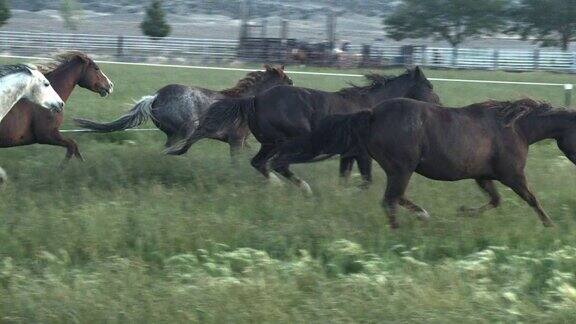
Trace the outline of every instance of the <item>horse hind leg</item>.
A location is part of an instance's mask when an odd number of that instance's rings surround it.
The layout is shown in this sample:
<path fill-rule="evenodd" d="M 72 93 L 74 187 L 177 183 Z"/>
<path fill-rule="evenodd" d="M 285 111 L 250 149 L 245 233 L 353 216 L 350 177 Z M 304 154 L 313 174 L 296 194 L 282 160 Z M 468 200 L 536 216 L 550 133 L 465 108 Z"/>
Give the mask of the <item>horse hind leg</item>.
<path fill-rule="evenodd" d="M 274 151 L 275 147 L 272 145 L 262 144 L 260 149 L 258 153 L 251 159 L 251 165 L 259 172 L 272 184 L 282 184 L 282 181 L 274 174 L 269 171 L 268 164 L 269 159 L 274 155 Z"/>
<path fill-rule="evenodd" d="M 361 154 L 355 158 L 358 164 L 358 167 L 362 177 L 362 183 L 359 187 L 363 189 L 368 189 L 372 182 L 372 158 L 367 154 Z"/>
<path fill-rule="evenodd" d="M 405 173 L 391 174 L 387 173 L 387 184 L 382 205 L 386 212 L 389 220 L 389 224 L 390 228 L 395 229 L 399 227 L 399 225 L 396 218 L 398 206 L 399 206 L 401 202 L 404 203 L 408 201 L 403 198 L 409 182 L 412 172 Z"/>
<path fill-rule="evenodd" d="M 340 159 L 340 184 L 345 185 L 347 184 L 350 178 L 353 166 L 354 161 L 354 157 L 345 157 L 341 156 Z"/>
<path fill-rule="evenodd" d="M 497 191 L 495 184 L 492 180 L 479 179 L 475 179 L 476 182 L 481 189 L 489 196 L 490 200 L 488 203 L 479 207 L 469 207 L 463 206 L 459 208 L 459 212 L 460 212 L 466 215 L 475 216 L 480 214 L 484 212 L 497 207 L 500 205 L 501 199 L 499 194 Z"/>
<path fill-rule="evenodd" d="M 0 169 L 0 188 L 2 188 L 7 181 L 8 179 L 7 174 L 1 166 Z"/>
<path fill-rule="evenodd" d="M 430 215 L 429 214 L 426 210 L 410 201 L 410 200 L 404 197 L 401 197 L 399 201 L 399 205 L 405 208 L 411 212 L 416 214 L 417 218 L 421 220 L 426 221 L 430 219 Z"/>
<path fill-rule="evenodd" d="M 289 168 L 289 166 L 285 165 L 283 166 L 275 167 L 274 170 L 275 171 L 283 176 L 302 190 L 307 195 L 312 195 L 312 191 L 311 188 L 308 183 L 295 175 Z"/>

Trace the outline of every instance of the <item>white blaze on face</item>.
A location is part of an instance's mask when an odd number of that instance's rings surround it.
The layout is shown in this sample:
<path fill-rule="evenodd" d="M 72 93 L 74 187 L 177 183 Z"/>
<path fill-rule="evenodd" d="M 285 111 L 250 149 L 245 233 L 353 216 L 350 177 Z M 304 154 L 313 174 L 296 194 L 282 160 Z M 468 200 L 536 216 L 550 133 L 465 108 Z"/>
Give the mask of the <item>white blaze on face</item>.
<path fill-rule="evenodd" d="M 108 95 L 112 94 L 114 86 L 113 82 L 111 81 L 105 73 L 101 72 L 104 77 L 105 77 L 108 87 Z"/>
<path fill-rule="evenodd" d="M 27 99 L 47 109 L 58 111 L 62 109 L 64 103 L 60 97 L 55 91 L 50 84 L 50 82 L 46 79 L 44 75 L 37 70 L 31 70 L 32 74 L 32 81 L 30 82 L 28 94 L 24 96 Z"/>

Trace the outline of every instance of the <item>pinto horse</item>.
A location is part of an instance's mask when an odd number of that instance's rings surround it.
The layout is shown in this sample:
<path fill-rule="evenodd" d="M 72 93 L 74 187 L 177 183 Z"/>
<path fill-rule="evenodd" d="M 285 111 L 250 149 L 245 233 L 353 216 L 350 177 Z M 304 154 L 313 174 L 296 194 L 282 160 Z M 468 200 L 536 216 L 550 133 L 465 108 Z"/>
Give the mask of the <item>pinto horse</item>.
<path fill-rule="evenodd" d="M 150 118 L 158 128 L 166 134 L 167 138 L 165 146 L 169 147 L 181 141 L 195 132 L 199 121 L 210 105 L 219 100 L 252 96 L 278 85 L 293 85 L 292 81 L 284 72 L 284 66 L 276 67 L 265 65 L 265 70 L 251 72 L 246 77 L 239 81 L 235 87 L 220 91 L 213 90 L 176 84 L 170 84 L 157 91 L 154 95 L 143 97 L 128 113 L 114 121 L 107 123 L 99 123 L 84 119 L 75 119 L 76 123 L 81 127 L 99 132 L 108 132 L 119 131 L 139 126 Z M 234 160 L 238 153 L 244 145 L 249 133 L 248 127 L 231 127 L 210 138 L 229 143 L 231 156 Z"/>
<path fill-rule="evenodd" d="M 335 92 L 331 92 L 295 87 L 278 86 L 253 97 L 242 99 L 223 100 L 213 105 L 202 120 L 197 131 L 189 136 L 186 141 L 167 149 L 168 154 L 184 154 L 192 144 L 200 139 L 223 133 L 229 128 L 241 125 L 248 125 L 252 133 L 261 144 L 260 150 L 250 163 L 269 180 L 276 181 L 276 176 L 268 170 L 268 162 L 276 153 L 281 144 L 290 139 L 309 133 L 315 129 L 320 121 L 327 116 L 352 113 L 370 108 L 382 100 L 399 97 L 406 97 L 439 104 L 439 97 L 433 92 L 433 87 L 418 66 L 399 76 L 393 77 L 374 74 L 366 75 L 366 79 L 370 82 L 367 86 L 354 86 Z M 371 158 L 365 154 L 345 156 L 341 158 L 340 174 L 344 179 L 349 176 L 355 159 L 366 184 L 371 182 Z M 273 169 L 295 184 L 308 191 L 308 184 L 294 175 L 287 166 Z"/>
<path fill-rule="evenodd" d="M 60 146 L 67 148 L 65 162 L 74 157 L 83 160 L 75 140 L 63 137 L 59 130 L 63 119 L 63 112 L 53 113 L 40 109 L 38 105 L 28 101 L 19 101 L 0 124 L 0 147 L 10 147 L 28 145 L 37 143 Z M 45 75 L 61 98 L 66 102 L 76 85 L 97 93 L 104 97 L 113 92 L 113 84 L 94 61 L 82 52 L 70 51 L 54 56 L 54 62 L 42 65 L 38 64 L 38 69 Z"/>
<path fill-rule="evenodd" d="M 576 165 L 576 112 L 563 109 L 552 108 L 549 104 L 527 99 L 512 101 L 489 101 L 457 109 L 448 109 L 432 104 L 406 99 L 395 99 L 382 102 L 373 110 L 350 115 L 326 118 L 318 129 L 306 136 L 285 144 L 273 162 L 273 166 L 278 167 L 310 161 L 320 154 L 354 154 L 358 151 L 366 151 L 378 162 L 387 175 L 387 184 L 383 202 L 392 229 L 398 227 L 396 216 L 398 206 L 404 207 L 425 219 L 429 217 L 426 211 L 406 198 L 405 194 L 410 178 L 414 172 L 434 180 L 451 181 L 466 179 L 474 179 L 478 185 L 490 198 L 488 204 L 475 208 L 461 207 L 462 212 L 477 214 L 499 206 L 501 200 L 494 183 L 495 179 L 510 188 L 533 208 L 544 226 L 554 226 L 528 186 L 524 171 L 529 145 L 545 139 L 556 139 L 559 149 Z"/>

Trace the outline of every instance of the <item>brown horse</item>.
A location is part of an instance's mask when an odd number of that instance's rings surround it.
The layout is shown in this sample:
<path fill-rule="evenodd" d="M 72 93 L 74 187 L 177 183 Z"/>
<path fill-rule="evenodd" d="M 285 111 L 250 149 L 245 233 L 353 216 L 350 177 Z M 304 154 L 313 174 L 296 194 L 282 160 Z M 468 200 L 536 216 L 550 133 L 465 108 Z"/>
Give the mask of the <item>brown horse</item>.
<path fill-rule="evenodd" d="M 0 123 L 0 147 L 10 147 L 28 145 L 38 143 L 65 147 L 67 150 L 65 162 L 73 156 L 83 160 L 75 140 L 63 137 L 59 130 L 63 117 L 63 112 L 53 113 L 48 111 L 29 101 L 21 100 L 15 106 Z M 103 98 L 113 91 L 113 84 L 93 60 L 83 53 L 75 51 L 70 51 L 55 56 L 55 62 L 38 66 L 39 70 L 44 74 L 60 97 L 66 102 L 76 85 L 100 94 Z"/>
<path fill-rule="evenodd" d="M 268 168 L 268 163 L 276 153 L 282 143 L 312 131 L 325 116 L 347 114 L 369 109 L 381 101 L 392 98 L 405 97 L 439 104 L 439 96 L 433 91 L 433 87 L 420 68 L 416 67 L 398 76 L 384 76 L 375 74 L 366 75 L 369 85 L 348 87 L 336 92 L 330 92 L 298 87 L 277 86 L 255 96 L 247 98 L 222 100 L 212 105 L 201 121 L 197 131 L 189 135 L 187 140 L 167 149 L 168 154 L 183 154 L 198 140 L 226 132 L 227 129 L 241 125 L 248 125 L 252 133 L 261 144 L 260 150 L 251 161 L 252 166 L 272 182 L 278 179 Z M 344 156 L 341 160 L 341 176 L 347 179 L 353 164 L 356 160 L 366 186 L 371 180 L 371 158 L 364 154 Z M 273 170 L 291 182 L 309 191 L 309 186 L 305 181 L 299 178 L 287 167 Z"/>
<path fill-rule="evenodd" d="M 274 168 L 309 161 L 321 154 L 355 154 L 359 151 L 367 151 L 386 172 L 388 180 L 383 203 L 392 228 L 398 227 L 396 212 L 399 205 L 427 219 L 429 214 L 404 196 L 411 176 L 415 172 L 431 179 L 445 181 L 454 181 L 464 179 L 475 179 L 480 188 L 491 198 L 487 204 L 477 208 L 461 208 L 468 213 L 479 213 L 497 207 L 501 200 L 493 181 L 497 180 L 512 189 L 535 210 L 544 226 L 553 226 L 552 222 L 528 187 L 524 171 L 529 145 L 548 138 L 556 139 L 559 149 L 576 165 L 576 112 L 563 109 L 554 109 L 548 104 L 527 99 L 510 102 L 490 101 L 457 109 L 446 109 L 437 105 L 406 99 L 393 99 L 381 103 L 372 111 L 367 111 L 345 116 L 327 117 L 315 131 L 304 137 L 286 144 L 273 162 Z"/>

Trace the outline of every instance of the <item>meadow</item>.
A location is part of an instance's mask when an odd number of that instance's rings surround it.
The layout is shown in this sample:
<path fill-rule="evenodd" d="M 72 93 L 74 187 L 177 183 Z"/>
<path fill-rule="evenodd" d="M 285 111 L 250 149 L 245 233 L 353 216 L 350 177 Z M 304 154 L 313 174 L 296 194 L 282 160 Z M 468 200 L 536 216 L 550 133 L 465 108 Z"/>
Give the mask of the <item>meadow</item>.
<path fill-rule="evenodd" d="M 545 141 L 531 147 L 527 170 L 528 181 L 557 226 L 551 229 L 543 228 L 532 210 L 511 191 L 499 185 L 503 206 L 474 219 L 457 214 L 458 206 L 483 204 L 487 200 L 472 181 L 437 182 L 415 175 L 407 195 L 430 212 L 432 219 L 427 223 L 418 222 L 409 212 L 400 212 L 400 230 L 390 230 L 380 204 L 385 182 L 384 172 L 375 166 L 375 183 L 368 191 L 355 188 L 361 181 L 356 173 L 349 185 L 339 185 L 336 160 L 295 166 L 294 170 L 312 185 L 314 197 L 307 197 L 291 186 L 270 187 L 247 163 L 259 145 L 252 139 L 239 167 L 231 167 L 227 145 L 208 139 L 197 144 L 183 157 L 168 157 L 161 154 L 165 136 L 160 132 L 74 135 L 87 161 L 73 161 L 62 170 L 58 169 L 65 149 L 40 145 L 0 150 L 0 164 L 9 173 L 10 182 L 0 193 L 0 323 L 296 323 L 478 323 L 499 322 L 576 323 L 576 169 L 558 150 L 554 141 Z M 72 117 L 112 120 L 131 107 L 132 100 L 151 93 L 167 83 L 179 83 L 219 89 L 232 86 L 244 72 L 105 65 L 100 66 L 115 83 L 115 94 L 105 99 L 77 87 L 66 107 L 65 128 L 73 128 Z M 528 96 L 560 105 L 563 101 L 563 89 L 547 87 L 433 82 L 445 105 L 459 106 L 489 99 L 512 99 Z M 575 83 L 573 74 L 425 70 L 429 77 L 541 82 Z M 333 91 L 361 79 L 293 74 L 296 85 Z"/>

